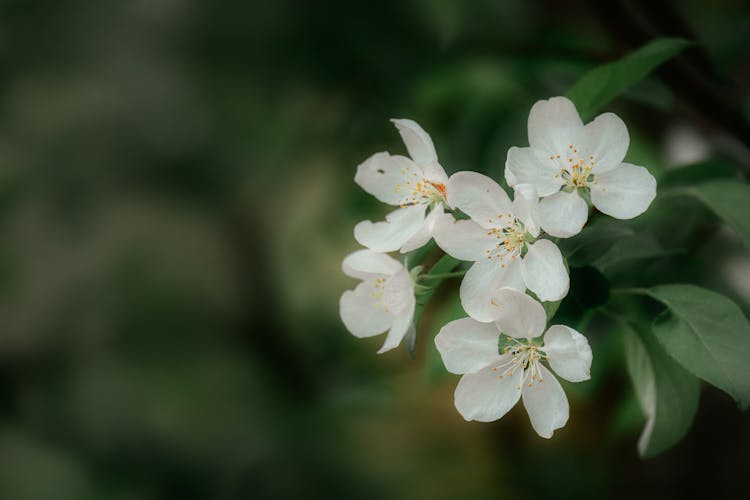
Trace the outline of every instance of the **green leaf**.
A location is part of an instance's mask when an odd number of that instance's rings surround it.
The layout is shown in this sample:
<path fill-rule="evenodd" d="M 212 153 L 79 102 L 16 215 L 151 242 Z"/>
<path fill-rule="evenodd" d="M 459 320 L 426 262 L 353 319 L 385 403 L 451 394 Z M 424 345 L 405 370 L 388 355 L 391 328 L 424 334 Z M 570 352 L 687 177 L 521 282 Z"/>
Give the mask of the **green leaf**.
<path fill-rule="evenodd" d="M 621 320 L 627 369 L 632 382 L 640 407 L 647 420 L 638 442 L 638 449 L 641 456 L 646 458 L 655 456 L 676 444 L 687 432 L 692 424 L 697 409 L 699 397 L 699 384 L 697 379 L 672 360 L 649 333 L 638 330 Z"/>
<path fill-rule="evenodd" d="M 707 382 L 730 394 L 744 410 L 750 405 L 750 323 L 736 304 L 722 295 L 693 285 L 664 285 L 650 289 L 650 295 L 667 306 L 668 310 L 655 319 L 653 327 L 655 335 L 670 355 L 686 369 Z"/>
<path fill-rule="evenodd" d="M 657 67 L 693 43 L 679 38 L 661 38 L 653 41 L 619 60 L 593 69 L 584 75 L 569 89 L 567 96 L 575 103 L 579 113 L 584 121 L 588 120 L 599 110 L 614 98 L 630 88 Z"/>
<path fill-rule="evenodd" d="M 702 183 L 712 181 L 719 179 L 727 179 L 736 178 L 737 174 L 737 169 L 725 161 L 715 159 L 711 159 L 706 161 L 684 166 L 666 171 L 658 180 L 658 185 L 660 190 L 670 187 L 683 186 L 692 186 L 698 183 Z"/>
<path fill-rule="evenodd" d="M 644 260 L 666 257 L 686 253 L 685 249 L 665 249 L 654 236 L 647 234 L 634 234 L 616 241 L 605 254 L 595 260 L 593 265 L 606 276 L 611 279 L 620 272 L 631 272 L 634 266 L 642 266 Z"/>
<path fill-rule="evenodd" d="M 575 267 L 581 267 L 590 265 L 597 259 L 603 255 L 618 241 L 634 234 L 631 228 L 618 221 L 600 218 L 588 225 L 577 235 L 571 238 L 561 240 L 558 245 L 570 266 Z"/>
<path fill-rule="evenodd" d="M 734 229 L 747 248 L 750 249 L 750 185 L 734 180 L 719 180 L 696 186 L 689 191 Z"/>
<path fill-rule="evenodd" d="M 405 263 L 411 272 L 411 270 L 417 267 L 422 267 L 421 264 L 430 252 L 437 248 L 435 241 L 432 238 L 428 243 L 417 249 L 407 253 L 405 259 Z"/>

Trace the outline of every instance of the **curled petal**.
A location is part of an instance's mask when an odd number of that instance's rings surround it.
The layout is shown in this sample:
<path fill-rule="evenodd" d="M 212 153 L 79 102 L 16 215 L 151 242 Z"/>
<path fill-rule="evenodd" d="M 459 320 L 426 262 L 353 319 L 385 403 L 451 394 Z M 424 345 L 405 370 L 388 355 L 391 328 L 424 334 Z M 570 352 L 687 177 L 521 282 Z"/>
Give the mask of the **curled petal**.
<path fill-rule="evenodd" d="M 549 356 L 548 361 L 551 368 L 561 377 L 572 382 L 579 382 L 590 379 L 590 369 L 593 357 L 591 349 L 585 336 L 573 329 L 563 325 L 552 325 L 545 334 L 543 350 Z"/>
<path fill-rule="evenodd" d="M 397 128 L 412 159 L 419 165 L 423 167 L 431 163 L 437 163 L 437 156 L 434 145 L 429 135 L 415 121 L 408 119 L 392 119 L 392 121 Z"/>
<path fill-rule="evenodd" d="M 656 181 L 649 171 L 643 167 L 626 163 L 622 163 L 612 171 L 596 176 L 596 182 L 591 185 L 591 197 L 592 203 L 599 211 L 618 219 L 631 219 L 645 212 L 652 202 L 656 195 Z"/>
<path fill-rule="evenodd" d="M 454 395 L 455 406 L 465 420 L 470 421 L 490 422 L 498 419 L 505 415 L 518 401 L 521 395 L 521 389 L 520 384 L 523 370 L 516 370 L 512 375 L 500 376 L 500 369 L 494 372 L 491 365 L 475 373 L 463 375 L 459 382 Z M 506 361 L 506 356 L 498 358 L 498 365 Z"/>
<path fill-rule="evenodd" d="M 390 313 L 396 315 L 402 314 L 410 309 L 413 311 L 415 306 L 414 287 L 413 282 L 407 270 L 403 266 L 400 270 L 387 280 L 383 289 L 383 303 Z"/>
<path fill-rule="evenodd" d="M 415 205 L 410 207 L 400 208 L 395 210 L 386 216 L 386 221 L 374 223 L 370 221 L 363 221 L 357 224 L 354 229 L 355 239 L 364 246 L 378 252 L 389 252 L 398 250 L 424 226 L 426 205 Z"/>
<path fill-rule="evenodd" d="M 539 221 L 539 205 L 537 191 L 533 185 L 529 184 L 517 184 L 514 189 L 514 199 L 512 203 L 512 209 L 514 216 L 524 224 L 526 230 L 534 237 L 538 237 L 540 232 Z"/>
<path fill-rule="evenodd" d="M 377 252 L 368 249 L 364 249 L 353 252 L 345 257 L 342 264 L 342 269 L 345 274 L 351 277 L 364 280 L 376 275 L 391 275 L 404 268 L 400 262 L 386 254 Z"/>
<path fill-rule="evenodd" d="M 414 328 L 412 323 L 414 310 L 412 306 L 411 311 L 410 311 L 395 317 L 393 324 L 381 348 L 377 353 L 381 354 L 397 347 L 401 342 L 408 332 L 410 328 Z"/>
<path fill-rule="evenodd" d="M 525 290 L 518 260 L 508 262 L 504 268 L 496 261 L 475 263 L 464 276 L 460 288 L 459 293 L 462 306 L 468 315 L 481 322 L 490 322 L 496 320 L 498 313 L 498 309 L 493 303 L 493 297 L 499 288 L 507 287 L 519 290 Z"/>
<path fill-rule="evenodd" d="M 432 209 L 425 219 L 425 222 L 420 230 L 412 236 L 409 240 L 404 243 L 400 249 L 401 253 L 406 253 L 421 247 L 427 243 L 432 238 L 436 221 L 444 215 L 443 207 L 440 203 Z"/>
<path fill-rule="evenodd" d="M 384 308 L 378 305 L 373 296 L 375 289 L 372 283 L 363 282 L 353 290 L 346 291 L 342 294 L 339 305 L 340 316 L 348 331 L 358 338 L 371 337 L 383 333 L 393 325 L 394 316 L 386 312 Z"/>
<path fill-rule="evenodd" d="M 523 386 L 523 402 L 531 422 L 532 426 L 539 436 L 546 438 L 551 438 L 555 429 L 561 428 L 566 424 L 569 417 L 569 407 L 567 398 L 560 384 L 551 372 L 543 366 L 539 365 L 542 381 L 534 380 Z"/>

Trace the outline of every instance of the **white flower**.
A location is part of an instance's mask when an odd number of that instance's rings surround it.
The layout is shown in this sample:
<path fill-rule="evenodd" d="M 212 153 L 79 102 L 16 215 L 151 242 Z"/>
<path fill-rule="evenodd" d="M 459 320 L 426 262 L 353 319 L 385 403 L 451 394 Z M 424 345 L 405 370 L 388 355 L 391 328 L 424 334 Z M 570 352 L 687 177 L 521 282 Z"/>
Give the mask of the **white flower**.
<path fill-rule="evenodd" d="M 585 337 L 571 328 L 561 325 L 551 326 L 544 335 L 543 343 L 534 341 L 544 330 L 546 319 L 543 307 L 529 296 L 511 289 L 501 289 L 496 295 L 495 300 L 501 313 L 495 323 L 481 323 L 469 318 L 458 319 L 444 326 L 435 338 L 435 343 L 449 372 L 463 375 L 455 391 L 455 405 L 460 414 L 468 421 L 490 422 L 501 418 L 522 398 L 533 428 L 541 437 L 550 438 L 555 430 L 565 426 L 569 415 L 568 401 L 560 384 L 543 362 L 563 378 L 572 382 L 589 380 L 592 352 Z"/>
<path fill-rule="evenodd" d="M 464 277 L 460 289 L 461 302 L 464 309 L 474 319 L 485 322 L 493 321 L 496 312 L 491 303 L 492 296 L 498 288 L 506 286 L 522 291 L 527 288 L 533 291 L 541 301 L 551 301 L 560 300 L 568 293 L 569 277 L 560 252 L 556 245 L 547 239 L 530 242 L 540 234 L 536 221 L 537 197 L 534 189 L 528 185 L 517 185 L 513 203 L 499 185 L 487 176 L 473 172 L 459 172 L 451 176 L 448 182 L 448 203 L 470 216 L 471 220 L 454 220 L 452 216 L 444 213 L 436 222 L 434 230 L 435 241 L 445 252 L 458 259 L 475 262 Z"/>
<path fill-rule="evenodd" d="M 419 248 L 430 240 L 435 221 L 443 212 L 442 206 L 446 199 L 447 175 L 437 159 L 437 155 L 430 136 L 414 121 L 406 119 L 393 119 L 411 158 L 382 152 L 377 153 L 358 166 L 355 182 L 382 202 L 400 207 L 386 216 L 386 222 L 363 221 L 355 226 L 354 233 L 356 240 L 365 247 L 382 253 L 399 250 L 403 253 Z"/>
<path fill-rule="evenodd" d="M 347 329 L 356 337 L 363 338 L 378 335 L 390 330 L 379 354 L 397 347 L 412 326 L 415 306 L 414 286 L 408 271 L 400 262 L 387 255 L 369 250 L 361 250 L 348 255 L 342 264 L 343 273 L 363 281 L 353 290 L 344 291 L 340 300 L 340 316 Z"/>
<path fill-rule="evenodd" d="M 542 200 L 539 207 L 541 228 L 546 232 L 557 237 L 569 237 L 578 233 L 588 219 L 588 205 L 578 192 L 590 189 L 592 204 L 603 213 L 619 219 L 630 219 L 639 215 L 647 209 L 656 196 L 656 180 L 644 167 L 623 163 L 629 144 L 629 136 L 624 122 L 613 113 L 604 113 L 585 126 L 571 101 L 564 97 L 555 97 L 548 100 L 538 101 L 531 109 L 528 121 L 528 134 L 530 147 L 522 148 L 512 147 L 508 152 L 505 174 L 508 184 L 513 187 L 518 183 L 529 183 L 535 186 Z"/>

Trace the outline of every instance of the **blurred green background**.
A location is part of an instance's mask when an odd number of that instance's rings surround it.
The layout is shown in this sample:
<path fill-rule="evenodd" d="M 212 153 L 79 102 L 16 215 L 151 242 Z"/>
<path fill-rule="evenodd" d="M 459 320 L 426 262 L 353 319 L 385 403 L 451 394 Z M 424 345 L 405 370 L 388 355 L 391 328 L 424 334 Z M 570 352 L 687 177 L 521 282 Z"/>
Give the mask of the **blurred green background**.
<path fill-rule="evenodd" d="M 550 442 L 535 436 L 520 405 L 496 424 L 465 423 L 452 406 L 456 377 L 443 375 L 430 338 L 455 313 L 456 281 L 443 287 L 424 316 L 415 362 L 402 349 L 376 356 L 382 338 L 356 340 L 338 320 L 338 297 L 355 283 L 339 271 L 343 256 L 357 248 L 351 231 L 357 220 L 381 218 L 388 210 L 352 183 L 356 165 L 376 151 L 404 152 L 389 117 L 415 118 L 432 136 L 446 171 L 479 170 L 500 180 L 508 147 L 526 145 L 526 117 L 534 101 L 563 93 L 585 70 L 616 58 L 658 36 L 683 36 L 701 43 L 608 106 L 626 119 L 633 139 L 628 159 L 656 172 L 717 156 L 749 172 L 750 5 L 739 0 L 666 2 L 626 1 L 599 2 L 418 0 L 409 2 L 292 1 L 106 0 L 2 1 L 0 10 L 0 499 L 478 498 L 644 498 L 704 494 L 717 498 L 749 495 L 750 424 L 727 395 L 705 386 L 694 426 L 680 444 L 653 460 L 639 460 L 635 445 L 642 423 L 624 368 L 619 340 L 608 331 L 587 330 L 595 355 L 593 381 L 567 387 L 572 420 Z M 735 299 L 748 312 L 750 259 L 731 233 L 716 226 L 687 269 Z M 714 271 L 716 262 L 735 266 Z"/>

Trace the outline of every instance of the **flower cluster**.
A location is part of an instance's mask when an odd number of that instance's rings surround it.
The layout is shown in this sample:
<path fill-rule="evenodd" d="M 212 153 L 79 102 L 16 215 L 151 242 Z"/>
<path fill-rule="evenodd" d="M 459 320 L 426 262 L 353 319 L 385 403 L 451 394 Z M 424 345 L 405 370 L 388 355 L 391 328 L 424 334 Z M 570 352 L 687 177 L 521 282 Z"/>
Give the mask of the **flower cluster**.
<path fill-rule="evenodd" d="M 486 422 L 499 419 L 522 399 L 535 432 L 547 439 L 568 421 L 568 400 L 551 370 L 570 382 L 587 381 L 593 355 L 584 335 L 564 325 L 547 326 L 547 315 L 541 302 L 561 301 L 569 291 L 569 276 L 563 256 L 552 238 L 568 238 L 581 232 L 592 208 L 618 219 L 630 219 L 644 212 L 656 196 L 656 181 L 644 167 L 623 163 L 630 141 L 625 124 L 613 113 L 603 113 L 585 127 L 572 102 L 561 96 L 534 104 L 528 120 L 529 147 L 509 149 L 505 166 L 505 181 L 513 190 L 513 200 L 495 180 L 476 172 L 462 171 L 448 177 L 439 162 L 431 137 L 413 120 L 393 120 L 408 150 L 409 157 L 380 152 L 370 157 L 358 167 L 354 182 L 381 201 L 397 207 L 381 222 L 363 221 L 355 226 L 354 237 L 364 248 L 344 258 L 343 272 L 362 282 L 340 298 L 340 315 L 347 329 L 358 338 L 388 333 L 379 354 L 397 347 L 414 326 L 415 286 L 421 266 L 412 267 L 412 272 L 386 252 L 411 252 L 433 240 L 441 250 L 457 259 L 471 263 L 462 280 L 459 292 L 462 307 L 469 316 L 446 324 L 434 339 L 447 371 L 462 375 L 455 392 L 455 406 L 464 419 Z"/>

